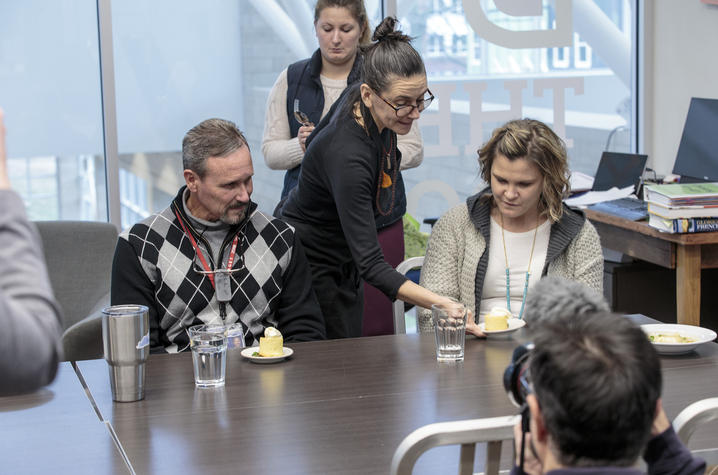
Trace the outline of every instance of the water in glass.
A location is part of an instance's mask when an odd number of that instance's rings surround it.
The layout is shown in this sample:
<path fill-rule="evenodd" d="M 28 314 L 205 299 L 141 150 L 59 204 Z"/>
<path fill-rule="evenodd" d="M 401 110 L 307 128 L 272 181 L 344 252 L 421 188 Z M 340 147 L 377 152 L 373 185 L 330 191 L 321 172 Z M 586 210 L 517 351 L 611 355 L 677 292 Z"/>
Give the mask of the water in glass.
<path fill-rule="evenodd" d="M 467 317 L 466 308 L 461 304 L 456 301 L 448 305 L 432 305 L 432 312 L 435 328 L 436 356 L 438 361 L 463 361 L 464 357 L 466 317 Z"/>
<path fill-rule="evenodd" d="M 216 387 L 225 385 L 225 380 L 227 353 L 227 339 L 222 334 L 197 334 L 193 339 L 191 348 L 193 357 L 194 375 L 195 383 L 197 387 Z"/>

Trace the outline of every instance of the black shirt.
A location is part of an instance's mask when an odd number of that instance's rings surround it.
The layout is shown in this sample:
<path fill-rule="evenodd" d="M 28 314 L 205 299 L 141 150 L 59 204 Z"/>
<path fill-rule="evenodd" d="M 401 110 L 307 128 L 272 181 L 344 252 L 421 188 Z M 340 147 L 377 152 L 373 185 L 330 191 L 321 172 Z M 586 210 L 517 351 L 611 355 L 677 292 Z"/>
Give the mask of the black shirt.
<path fill-rule="evenodd" d="M 312 138 L 303 161 L 299 184 L 288 197 L 282 211 L 283 216 L 290 224 L 295 225 L 312 264 L 339 266 L 353 262 L 362 278 L 393 299 L 406 278 L 385 261 L 378 241 L 375 220 L 377 192 L 384 155 L 382 145 L 393 141 L 396 145 L 396 134 L 386 127 L 380 134 L 373 120 L 368 120 L 367 131 L 347 113 L 339 100 L 333 106 L 335 112 L 324 117 L 325 123 L 318 126 L 322 128 Z M 396 151 L 396 182 L 399 183 L 400 152 Z M 397 186 L 396 194 L 405 192 Z"/>

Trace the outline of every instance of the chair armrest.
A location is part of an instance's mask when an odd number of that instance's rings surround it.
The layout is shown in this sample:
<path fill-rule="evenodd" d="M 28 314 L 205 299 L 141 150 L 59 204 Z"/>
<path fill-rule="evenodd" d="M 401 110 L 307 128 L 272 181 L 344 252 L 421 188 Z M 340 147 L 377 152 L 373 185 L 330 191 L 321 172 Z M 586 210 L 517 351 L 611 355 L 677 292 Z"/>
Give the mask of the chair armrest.
<path fill-rule="evenodd" d="M 97 302 L 89 315 L 72 325 L 63 333 L 62 338 L 65 361 L 72 361 L 103 358 L 102 327 L 102 309 L 110 304 L 109 292 Z"/>

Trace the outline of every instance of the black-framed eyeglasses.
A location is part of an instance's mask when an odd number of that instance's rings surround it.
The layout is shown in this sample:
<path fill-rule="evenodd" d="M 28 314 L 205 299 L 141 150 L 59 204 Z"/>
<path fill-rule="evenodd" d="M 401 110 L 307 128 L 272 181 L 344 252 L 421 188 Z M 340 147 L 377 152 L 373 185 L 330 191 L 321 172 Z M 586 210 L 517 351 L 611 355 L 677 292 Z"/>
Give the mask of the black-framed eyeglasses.
<path fill-rule="evenodd" d="M 431 104 L 434 99 L 434 95 L 427 89 L 422 99 L 417 100 L 417 104 L 397 106 L 394 105 L 372 89 L 373 92 L 389 106 L 394 109 L 397 117 L 402 118 L 411 114 L 415 108 L 421 113 Z"/>

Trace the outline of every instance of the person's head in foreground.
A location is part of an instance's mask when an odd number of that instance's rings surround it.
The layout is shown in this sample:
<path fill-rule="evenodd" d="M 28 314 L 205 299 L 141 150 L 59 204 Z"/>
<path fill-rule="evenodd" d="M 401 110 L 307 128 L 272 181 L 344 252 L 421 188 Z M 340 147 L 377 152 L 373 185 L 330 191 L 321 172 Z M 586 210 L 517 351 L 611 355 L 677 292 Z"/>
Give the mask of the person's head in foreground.
<path fill-rule="evenodd" d="M 188 131 L 183 140 L 182 149 L 184 176 L 190 194 L 187 200 L 187 205 L 190 211 L 195 217 L 212 222 L 220 221 L 235 226 L 245 218 L 253 188 L 252 180 L 253 168 L 249 146 L 246 139 L 233 122 L 215 118 L 203 121 Z"/>
<path fill-rule="evenodd" d="M 366 124 L 369 113 L 380 132 L 387 128 L 400 135 L 406 135 L 410 130 L 413 122 L 419 118 L 421 113 L 434 99 L 428 88 L 425 68 L 421 56 L 410 44 L 410 37 L 395 29 L 398 20 L 392 17 L 386 17 L 374 31 L 371 44 L 364 49 L 364 61 L 362 67 L 362 82 L 359 91 L 361 101 L 351 100 L 349 104 L 357 104 L 353 111 L 356 118 Z"/>
<path fill-rule="evenodd" d="M 499 213 L 502 220 L 521 220 L 533 225 L 543 214 L 554 223 L 562 216 L 562 201 L 569 188 L 569 174 L 566 150 L 562 140 L 546 125 L 538 120 L 528 119 L 513 120 L 494 130 L 490 139 L 478 152 L 481 178 L 491 186 L 494 210 Z"/>
<path fill-rule="evenodd" d="M 545 322 L 560 318 L 569 318 L 573 316 L 579 316 L 609 312 L 610 308 L 602 294 L 581 282 L 555 276 L 545 276 L 537 284 L 528 291 L 524 316 L 528 328 L 532 331 L 539 328 Z"/>
<path fill-rule="evenodd" d="M 533 392 L 526 397 L 530 412 L 530 427 L 532 447 L 545 472 L 560 467 L 586 467 L 631 466 L 641 454 L 651 435 L 651 429 L 661 392 L 662 381 L 659 358 L 643 331 L 623 316 L 605 313 L 545 321 L 535 334 L 534 347 L 528 363 Z"/>

